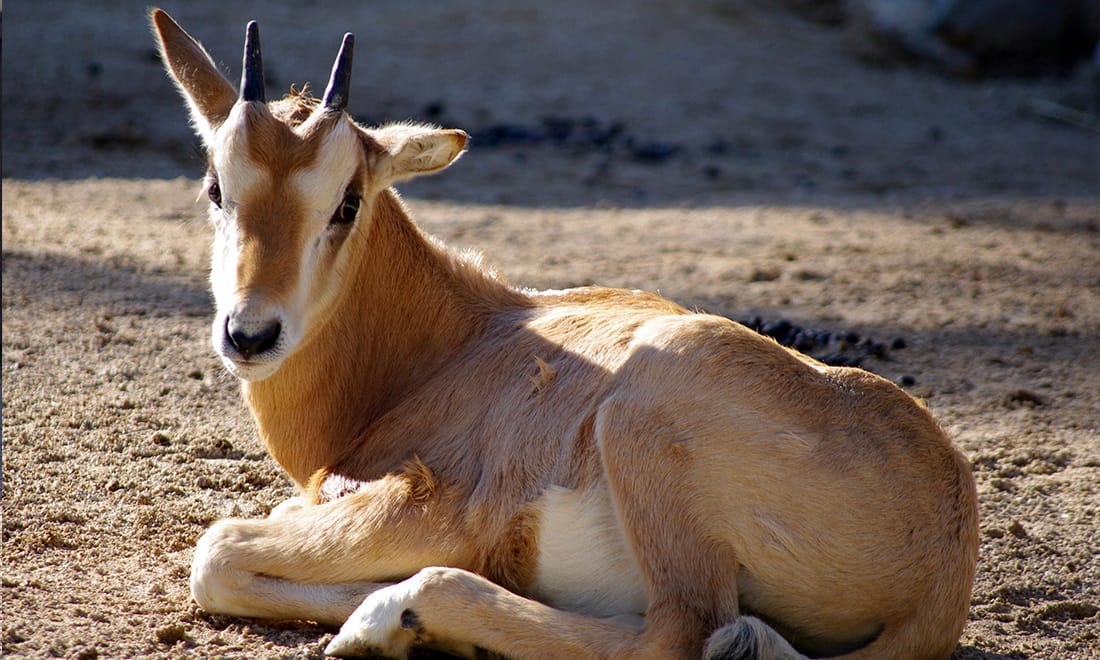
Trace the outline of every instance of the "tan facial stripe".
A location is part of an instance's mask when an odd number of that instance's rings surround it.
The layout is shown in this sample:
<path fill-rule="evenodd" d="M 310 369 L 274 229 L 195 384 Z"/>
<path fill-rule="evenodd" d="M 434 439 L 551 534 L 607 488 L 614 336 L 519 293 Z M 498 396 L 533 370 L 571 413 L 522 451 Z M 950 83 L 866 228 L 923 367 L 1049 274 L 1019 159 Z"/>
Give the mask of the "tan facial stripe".
<path fill-rule="evenodd" d="M 262 107 L 245 108 L 245 129 L 243 133 L 249 160 L 265 174 L 262 184 L 250 188 L 240 199 L 238 222 L 243 243 L 238 264 L 237 283 L 239 289 L 259 292 L 277 298 L 283 298 L 291 294 L 296 287 L 302 256 L 303 218 L 307 208 L 297 189 L 289 184 L 293 173 L 315 166 L 324 131 L 310 131 L 306 136 L 298 135 Z"/>
<path fill-rule="evenodd" d="M 303 204 L 280 179 L 273 176 L 262 186 L 251 190 L 240 206 L 238 222 L 244 242 L 238 264 L 237 284 L 240 289 L 258 290 L 279 298 L 290 294 L 296 285 L 302 250 L 301 241 Z"/>
<path fill-rule="evenodd" d="M 304 137 L 297 134 L 264 109 L 258 109 L 246 113 L 246 129 L 248 155 L 253 162 L 267 170 L 275 178 L 284 177 L 295 170 L 311 166 L 316 159 L 321 140 L 308 136 Z"/>

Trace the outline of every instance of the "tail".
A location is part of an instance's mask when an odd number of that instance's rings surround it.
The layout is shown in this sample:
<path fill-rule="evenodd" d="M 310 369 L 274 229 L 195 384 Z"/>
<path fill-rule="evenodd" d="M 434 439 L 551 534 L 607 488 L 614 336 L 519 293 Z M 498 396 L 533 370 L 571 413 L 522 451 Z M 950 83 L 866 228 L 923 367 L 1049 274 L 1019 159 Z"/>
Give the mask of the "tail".
<path fill-rule="evenodd" d="M 703 656 L 704 660 L 806 660 L 806 656 L 802 655 L 772 628 L 759 619 L 751 616 L 740 616 L 735 621 L 716 630 L 709 638 L 704 648 Z"/>
<path fill-rule="evenodd" d="M 716 630 L 707 641 L 703 653 L 704 660 L 809 660 L 808 656 L 802 654 L 774 629 L 756 617 L 744 615 Z M 928 635 L 925 628 L 929 621 L 921 621 L 897 626 L 888 626 L 879 631 L 874 638 L 859 647 L 836 655 L 827 654 L 835 660 L 869 660 L 875 658 L 946 658 L 958 642 L 943 643 L 942 634 Z"/>

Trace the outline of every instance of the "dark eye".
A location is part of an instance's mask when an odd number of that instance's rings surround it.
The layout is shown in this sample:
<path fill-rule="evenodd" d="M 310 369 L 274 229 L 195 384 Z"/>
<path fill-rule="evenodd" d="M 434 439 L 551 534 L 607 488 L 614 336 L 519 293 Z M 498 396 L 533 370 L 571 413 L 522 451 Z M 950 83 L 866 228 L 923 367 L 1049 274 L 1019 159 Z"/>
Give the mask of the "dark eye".
<path fill-rule="evenodd" d="M 213 180 L 208 187 L 208 195 L 212 203 L 213 203 L 220 208 L 222 203 L 222 197 L 219 184 L 216 180 Z"/>
<path fill-rule="evenodd" d="M 349 224 L 354 221 L 358 213 L 360 206 L 360 198 L 358 194 L 352 190 L 348 190 L 345 195 L 338 208 L 330 220 L 330 224 L 341 225 Z"/>

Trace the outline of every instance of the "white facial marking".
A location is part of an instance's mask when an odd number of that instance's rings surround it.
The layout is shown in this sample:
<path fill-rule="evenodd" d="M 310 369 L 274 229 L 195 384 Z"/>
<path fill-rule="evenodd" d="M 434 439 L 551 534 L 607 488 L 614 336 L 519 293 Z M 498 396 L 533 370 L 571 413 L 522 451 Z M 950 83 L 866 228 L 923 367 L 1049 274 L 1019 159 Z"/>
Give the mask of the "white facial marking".
<path fill-rule="evenodd" d="M 307 202 L 311 211 L 320 214 L 327 220 L 328 216 L 342 197 L 348 181 L 358 167 L 359 161 L 358 141 L 355 137 L 351 127 L 346 121 L 338 121 L 324 137 L 318 150 L 315 162 L 309 167 L 299 170 L 292 179 L 292 184 Z"/>
<path fill-rule="evenodd" d="M 278 300 L 268 299 L 268 292 L 246 290 L 238 279 L 242 250 L 247 237 L 241 235 L 238 219 L 239 204 L 255 189 L 268 185 L 270 172 L 248 156 L 244 105 L 238 104 L 216 134 L 213 164 L 222 194 L 221 208 L 211 208 L 215 229 L 211 281 L 217 312 L 212 328 L 212 341 L 225 366 L 237 376 L 247 381 L 258 381 L 273 375 L 296 347 L 312 322 L 318 317 L 317 311 L 329 303 L 340 286 L 339 281 L 328 281 L 321 268 L 325 254 L 333 246 L 323 238 L 330 230 L 329 219 L 342 200 L 349 182 L 359 166 L 359 142 L 347 121 L 339 121 L 323 136 L 315 162 L 294 172 L 286 183 L 284 192 L 298 196 L 305 217 L 289 219 L 302 224 L 299 265 L 296 281 Z M 238 332 L 255 336 L 277 323 L 280 329 L 277 342 L 261 352 L 249 355 L 234 342 L 228 330 L 230 322 Z"/>
<path fill-rule="evenodd" d="M 305 203 L 305 210 L 309 215 L 308 228 L 303 247 L 305 251 L 300 262 L 299 280 L 301 284 L 287 304 L 300 311 L 302 322 L 307 324 L 317 318 L 309 312 L 330 302 L 341 285 L 340 281 L 331 281 L 325 291 L 317 291 L 313 284 L 322 275 L 318 270 L 323 256 L 330 247 L 324 236 L 331 231 L 329 220 L 342 201 L 349 183 L 360 163 L 359 143 L 348 123 L 340 120 L 325 136 L 318 150 L 317 157 L 313 164 L 296 172 L 289 183 Z"/>
<path fill-rule="evenodd" d="M 238 202 L 243 192 L 261 184 L 267 174 L 261 165 L 246 157 L 242 157 L 242 152 L 246 153 L 247 127 L 246 117 L 244 113 L 245 105 L 238 103 L 225 121 L 214 135 L 213 164 L 218 176 L 223 198 L 223 209 L 227 204 L 232 208 Z"/>

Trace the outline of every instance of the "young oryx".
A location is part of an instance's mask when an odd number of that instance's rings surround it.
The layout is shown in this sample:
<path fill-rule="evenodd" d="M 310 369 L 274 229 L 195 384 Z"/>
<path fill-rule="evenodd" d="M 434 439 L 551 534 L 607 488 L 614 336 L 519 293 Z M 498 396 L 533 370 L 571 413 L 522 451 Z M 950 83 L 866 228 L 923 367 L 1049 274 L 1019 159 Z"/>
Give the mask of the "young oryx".
<path fill-rule="evenodd" d="M 923 406 L 887 381 L 860 369 L 827 367 L 724 318 L 690 312 L 651 293 L 594 287 L 547 292 L 513 288 L 469 255 L 456 253 L 418 230 L 391 184 L 442 170 L 464 153 L 466 133 L 407 123 L 365 129 L 346 114 L 353 40 L 346 34 L 322 100 L 298 92 L 266 102 L 257 27 L 248 24 L 240 92 L 220 74 L 205 50 L 161 10 L 151 15 L 163 60 L 185 99 L 209 158 L 204 186 L 215 236 L 211 280 L 217 308 L 212 343 L 228 369 L 237 375 L 264 444 L 301 491 L 264 520 L 220 520 L 199 541 L 192 566 L 191 593 L 204 610 L 244 617 L 309 620 L 344 625 L 326 651 L 339 655 L 371 652 L 403 658 L 412 646 L 430 646 L 469 656 L 479 648 L 514 658 L 748 658 L 838 655 L 854 658 L 933 658 L 950 654 L 966 621 L 978 542 L 975 486 L 968 464 Z"/>

